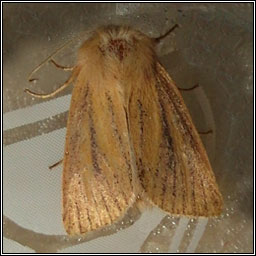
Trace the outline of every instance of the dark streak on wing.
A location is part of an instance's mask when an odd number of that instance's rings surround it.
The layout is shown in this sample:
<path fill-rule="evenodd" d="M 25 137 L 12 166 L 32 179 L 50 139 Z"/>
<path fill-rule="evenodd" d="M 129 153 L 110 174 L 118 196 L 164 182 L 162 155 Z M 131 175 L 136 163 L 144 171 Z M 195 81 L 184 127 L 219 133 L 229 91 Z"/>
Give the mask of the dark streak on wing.
<path fill-rule="evenodd" d="M 164 86 L 164 90 L 160 86 L 159 88 L 162 92 L 168 96 L 169 101 L 171 101 L 172 102 L 176 112 L 179 117 L 180 120 L 183 125 L 184 130 L 186 131 L 186 136 L 187 134 L 190 138 L 189 142 L 190 142 L 191 147 L 196 151 L 194 152 L 198 152 L 198 148 L 196 144 L 192 143 L 194 142 L 193 138 L 192 131 L 187 124 L 185 119 L 184 118 L 184 113 L 185 112 L 181 113 L 177 105 L 181 105 L 181 103 L 179 99 L 173 90 L 170 90 L 168 87 L 168 81 L 166 81 L 165 77 L 161 76 L 159 77 L 158 77 L 160 81 L 160 84 Z"/>
<path fill-rule="evenodd" d="M 143 137 L 142 139 L 143 136 L 144 124 L 143 118 L 145 110 L 144 112 L 142 104 L 140 100 L 137 100 L 139 111 L 139 117 L 140 133 L 140 148 L 142 148 L 143 141 Z"/>
<path fill-rule="evenodd" d="M 179 99 L 176 95 L 172 90 L 168 89 L 168 81 L 166 81 L 166 78 L 162 76 L 158 76 L 158 77 L 160 84 L 161 85 L 165 88 L 164 89 L 160 87 L 157 83 L 158 90 L 162 93 L 167 95 L 170 102 L 172 102 L 175 109 L 176 114 L 178 115 L 181 123 L 182 123 L 183 127 L 186 132 L 186 136 L 189 136 L 190 140 L 189 141 L 191 146 L 194 150 L 194 152 L 198 152 L 198 148 L 197 145 L 193 144 L 193 139 L 192 130 L 188 129 L 189 127 L 186 122 L 186 121 L 183 116 L 176 104 L 179 103 L 177 104 L 181 104 Z M 196 205 L 195 196 L 195 184 L 194 175 L 194 171 L 193 169 L 189 171 L 191 171 L 192 183 L 192 187 L 193 207 L 193 211 L 196 212 L 195 209 L 196 208 L 195 203 Z M 174 102 L 176 103 L 175 105 Z"/>
<path fill-rule="evenodd" d="M 99 221 L 101 226 L 102 226 L 102 222 L 100 217 L 100 213 L 99 215 L 97 204 L 98 205 L 96 201 L 94 193 L 93 192 L 93 196 L 92 197 L 94 202 L 95 208 L 96 213 L 97 211 L 98 219 Z"/>
<path fill-rule="evenodd" d="M 123 142 L 119 132 L 118 131 L 116 124 L 115 112 L 114 111 L 113 106 L 113 102 L 109 94 L 107 93 L 106 92 L 106 97 L 108 101 L 109 107 L 109 109 L 111 113 L 112 123 L 112 127 L 114 131 L 115 136 L 118 140 L 121 150 L 122 155 L 125 160 L 126 165 L 128 170 L 131 170 L 131 165 L 127 158 L 126 154 L 125 153 Z M 129 174 L 130 184 L 132 184 L 132 175 Z M 126 110 L 125 112 L 126 116 L 126 120 L 128 120 Z M 127 130 L 128 128 L 128 121 L 127 123 Z M 125 196 L 125 200 L 127 201 L 127 199 Z"/>
<path fill-rule="evenodd" d="M 128 134 L 130 134 L 130 125 L 128 117 L 128 113 L 126 107 L 123 107 L 125 113 L 126 121 L 127 126 Z M 132 184 L 133 178 L 131 172 L 129 172 L 129 176 L 130 184 Z M 131 167 L 130 162 L 129 164 L 130 169 Z M 130 155 L 130 151 L 129 154 L 130 158 L 131 156 Z"/>
<path fill-rule="evenodd" d="M 78 120 L 82 120 L 83 119 L 82 117 L 86 112 L 87 114 L 87 110 L 86 108 L 88 104 L 88 100 L 87 98 L 89 91 L 89 87 L 87 82 L 85 89 L 84 96 L 83 96 L 81 101 L 74 104 L 78 104 L 82 103 L 81 106 L 75 107 L 72 109 L 80 109 L 80 111 L 76 113 L 72 112 L 72 114 L 70 111 L 71 118 L 74 119 L 73 123 L 74 122 L 78 122 Z M 77 129 L 71 134 L 70 139 L 70 147 L 73 147 L 69 150 L 76 152 L 80 149 L 75 146 L 78 145 L 79 145 L 78 142 L 80 135 L 80 131 Z M 70 158 L 70 166 L 78 166 L 79 164 L 79 160 L 76 156 L 75 158 Z M 75 114 L 77 114 L 77 117 L 75 117 Z M 75 126 L 77 125 L 74 123 L 74 127 Z M 82 91 L 81 93 L 83 93 Z"/>
<path fill-rule="evenodd" d="M 67 220 L 66 219 L 68 211 L 63 211 L 62 217 L 63 223 Z M 65 205 L 66 205 L 66 204 L 65 203 Z"/>
<path fill-rule="evenodd" d="M 77 89 L 78 92 L 77 93 L 79 96 L 79 100 L 73 101 L 72 102 L 73 105 L 74 103 L 73 110 L 76 110 L 76 112 L 71 112 L 70 110 L 70 117 L 73 123 L 74 127 L 76 127 L 77 123 L 84 119 L 84 114 L 85 116 L 88 112 L 87 105 L 88 107 L 88 100 L 89 86 L 89 82 L 87 82 L 85 86 Z M 80 137 L 80 132 L 77 128 L 71 135 L 72 145 L 77 145 L 78 138 Z M 73 158 L 69 159 L 72 160 L 72 159 Z M 77 159 L 74 160 L 77 161 Z"/>
<path fill-rule="evenodd" d="M 114 130 L 114 134 L 116 138 L 117 138 L 119 143 L 122 147 L 122 154 L 123 152 L 123 143 L 120 135 L 116 126 L 115 115 L 113 109 L 113 103 L 111 98 L 109 94 L 107 93 L 105 94 L 109 105 L 109 109 L 111 113 L 111 115 L 112 121 L 111 119 L 113 130 Z"/>
<path fill-rule="evenodd" d="M 89 119 L 90 134 L 91 144 L 91 154 L 94 170 L 97 172 L 94 174 L 97 180 L 97 175 L 102 175 L 102 171 L 98 164 L 97 153 L 96 132 L 95 133 L 94 123 L 92 115 L 93 110 L 92 109 L 92 104 L 91 95 L 90 98 L 90 102 L 88 111 Z M 108 207 L 107 207 L 105 199 L 101 190 L 101 196 L 110 219 L 112 220 Z M 94 200 L 95 202 L 95 197 Z"/>
<path fill-rule="evenodd" d="M 140 100 L 137 100 L 137 103 L 139 115 L 139 119 L 140 135 L 140 149 L 144 148 L 143 147 L 143 130 L 144 126 L 143 115 L 143 109 L 142 104 Z M 142 160 L 140 156 L 138 160 L 136 158 L 136 165 L 138 166 L 138 170 L 140 170 L 138 177 L 140 181 L 140 183 L 145 191 L 147 190 L 145 186 L 143 181 L 144 179 L 145 174 L 144 163 L 143 165 Z"/>
<path fill-rule="evenodd" d="M 155 173 L 155 177 L 158 178 L 159 176 L 159 169 L 156 169 Z M 156 182 L 154 185 L 154 188 L 156 188 Z"/>
<path fill-rule="evenodd" d="M 67 232 L 70 233 L 70 231 L 72 227 L 71 226 L 72 222 L 71 219 L 71 215 L 70 214 L 68 215 L 69 219 L 69 223 L 68 221 L 69 224 Z M 70 212 L 70 211 L 69 210 L 69 212 Z"/>
<path fill-rule="evenodd" d="M 86 212 L 88 217 L 87 217 L 90 227 L 91 230 L 92 228 L 92 222 L 90 217 L 88 208 L 86 208 Z"/>
<path fill-rule="evenodd" d="M 127 127 L 129 134 L 130 132 L 130 126 L 128 116 L 127 109 L 124 107 L 125 114 L 126 118 Z"/>
<path fill-rule="evenodd" d="M 154 175 L 155 175 L 155 180 L 153 188 L 154 192 L 155 191 L 157 187 L 157 184 L 159 184 L 159 169 L 156 168 Z M 157 193 L 153 193 L 153 194 L 155 200 L 158 196 Z M 163 205 L 163 200 L 162 203 Z M 153 201 L 155 201 L 154 199 Z"/>
<path fill-rule="evenodd" d="M 115 137 L 118 139 L 119 145 L 120 143 L 122 155 L 123 157 L 126 161 L 127 168 L 130 169 L 131 167 L 129 162 L 126 156 L 124 151 L 124 147 L 122 139 L 119 132 L 118 131 L 116 124 L 115 113 L 113 109 L 113 102 L 110 96 L 106 93 L 106 95 L 109 105 L 109 109 L 111 112 L 112 123 L 112 127 L 114 131 Z"/>
<path fill-rule="evenodd" d="M 87 97 L 89 92 L 89 82 L 87 82 L 86 86 L 85 95 L 84 93 L 84 98 L 81 102 L 82 104 L 80 108 L 82 110 L 86 110 L 86 107 L 88 103 L 87 101 Z M 85 112 L 80 112 L 83 113 Z"/>
<path fill-rule="evenodd" d="M 102 192 L 101 190 L 101 196 L 104 203 L 104 205 L 108 214 L 108 215 L 110 219 L 112 223 L 113 221 L 113 220 L 108 207 L 106 201 L 106 200 L 103 193 Z"/>
<path fill-rule="evenodd" d="M 80 233 L 82 233 L 82 229 L 81 222 L 80 212 L 78 208 L 77 202 L 75 202 L 76 210 L 77 217 L 78 221 L 79 229 Z"/>
<path fill-rule="evenodd" d="M 206 200 L 205 189 L 203 183 L 203 179 L 201 179 L 201 185 L 203 192 L 204 203 L 205 211 L 208 212 L 208 209 Z"/>
<path fill-rule="evenodd" d="M 160 112 L 161 115 L 163 126 L 162 125 L 163 131 L 163 136 L 165 137 L 168 151 L 168 164 L 167 162 L 168 169 L 166 169 L 166 175 L 165 176 L 162 183 L 163 184 L 162 191 L 162 198 L 166 197 L 164 196 L 166 192 L 166 185 L 168 173 L 167 172 L 169 171 L 173 171 L 173 186 L 172 193 L 174 198 L 174 202 L 172 206 L 173 210 L 175 206 L 176 192 L 176 180 L 177 176 L 176 169 L 176 161 L 175 161 L 173 148 L 172 139 L 170 133 L 171 131 L 167 120 L 166 111 L 163 104 L 162 99 L 162 97 L 159 97 L 159 102 L 161 113 Z M 163 200 L 162 203 L 163 205 Z"/>
<path fill-rule="evenodd" d="M 89 84 L 87 81 L 84 99 L 80 102 L 82 102 L 82 106 L 79 108 L 82 110 L 79 114 L 78 112 L 78 120 L 81 119 L 83 114 L 88 113 L 89 119 L 90 138 L 91 140 L 91 154 L 94 170 L 99 173 L 101 172 L 101 170 L 98 164 L 97 159 L 97 155 L 96 151 L 97 147 L 96 142 L 96 134 L 93 121 L 92 112 L 91 101 L 89 105 L 88 104 Z M 97 210 L 97 203 L 94 194 L 93 195 L 93 199 L 95 206 L 96 211 L 98 216 L 99 222 L 102 223 L 101 220 L 99 212 Z M 78 143 L 74 142 L 71 144 L 75 145 Z M 92 220 L 90 220 L 90 224 L 92 224 L 91 221 Z M 89 107 L 87 110 L 86 107 Z M 88 217 L 90 219 L 89 214 Z M 90 99 L 89 99 L 90 101 L 92 100 Z"/>
<path fill-rule="evenodd" d="M 116 204 L 119 211 L 120 212 L 122 212 L 122 210 L 118 201 L 114 196 L 114 201 Z M 128 202 L 126 197 L 125 196 L 124 192 L 122 190 L 122 194 L 125 201 L 128 206 Z M 116 180 L 116 175 L 114 175 L 114 176 Z M 109 187 L 109 182 L 108 185 Z"/>
<path fill-rule="evenodd" d="M 185 184 L 186 180 L 185 182 L 184 177 L 183 171 L 180 172 L 182 177 L 182 181 L 183 187 L 182 188 L 183 192 L 182 197 L 183 201 L 182 199 L 182 208 L 184 214 L 185 212 L 185 195 L 186 193 L 185 188 Z"/>
<path fill-rule="evenodd" d="M 115 197 L 114 195 L 113 197 L 113 192 L 108 181 L 108 179 L 106 179 L 106 182 L 108 187 L 108 191 L 111 192 L 112 196 L 113 199 L 116 204 L 119 211 L 121 212 L 122 211 L 120 205 L 118 201 Z M 126 198 L 125 199 L 126 201 Z"/>
<path fill-rule="evenodd" d="M 90 229 L 92 229 L 92 223 L 89 213 L 88 207 L 86 207 L 87 219 L 90 226 Z M 88 200 L 86 196 L 85 197 L 85 193 L 81 193 L 82 196 L 83 194 L 83 198 L 84 202 L 86 202 L 88 205 Z M 83 190 L 82 185 L 80 182 L 78 184 L 80 188 L 80 192 L 81 191 Z M 94 199 L 95 204 L 96 206 L 96 203 Z"/>
<path fill-rule="evenodd" d="M 127 206 L 128 204 L 128 202 L 127 197 L 123 190 L 121 190 L 122 196 L 123 194 L 123 198 L 125 201 Z M 113 197 L 115 202 L 116 203 L 118 208 L 120 212 L 122 211 L 119 203 L 115 197 Z M 113 174 L 114 178 L 117 182 L 119 180 L 116 174 L 114 172 Z M 111 191 L 109 182 L 107 180 L 107 184 L 109 188 L 109 191 Z M 103 156 L 105 161 L 107 162 L 107 160 L 105 156 Z"/>
<path fill-rule="evenodd" d="M 97 173 L 100 173 L 101 171 L 101 169 L 98 164 L 97 154 L 96 150 L 97 150 L 96 138 L 96 134 L 94 126 L 94 122 L 93 120 L 92 113 L 93 111 L 91 105 L 92 105 L 92 101 L 91 103 L 90 101 L 89 110 L 88 108 L 89 122 L 90 131 L 91 149 L 91 153 L 92 161 L 94 169 Z M 91 101 L 91 99 L 89 100 Z"/>
<path fill-rule="evenodd" d="M 138 173 L 138 177 L 140 181 L 140 183 L 142 187 L 145 191 L 147 191 L 147 187 L 145 187 L 143 180 L 145 174 L 145 170 L 143 165 L 141 157 L 140 159 L 139 157 L 138 162 L 136 159 L 136 164 L 138 168 L 139 171 L 140 169 L 139 175 Z"/>

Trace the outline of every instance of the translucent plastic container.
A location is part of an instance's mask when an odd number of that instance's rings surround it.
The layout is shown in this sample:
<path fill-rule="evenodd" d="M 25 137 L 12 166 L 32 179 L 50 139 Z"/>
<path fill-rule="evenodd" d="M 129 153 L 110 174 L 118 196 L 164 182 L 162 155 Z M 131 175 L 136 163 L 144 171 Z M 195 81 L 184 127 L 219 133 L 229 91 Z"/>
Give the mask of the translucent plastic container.
<path fill-rule="evenodd" d="M 19 3 L 3 3 L 3 97 L 4 101 L 3 134 L 4 143 L 3 188 L 4 236 L 3 251 L 7 253 L 44 252 L 88 253 L 119 252 L 151 252 L 248 253 L 253 251 L 253 4 L 229 3 L 198 4 L 179 3 Z M 205 219 L 167 216 L 157 208 L 147 209 L 141 214 L 137 208 L 132 208 L 122 221 L 110 227 L 79 238 L 71 238 L 67 236 L 62 224 L 61 209 L 61 176 L 62 166 L 58 166 L 55 170 L 49 171 L 48 166 L 62 159 L 64 147 L 66 121 L 71 97 L 72 87 L 62 92 L 55 98 L 49 100 L 35 99 L 23 92 L 26 87 L 38 92 L 51 92 L 64 82 L 69 75 L 50 64 L 41 69 L 36 75 L 40 80 L 35 84 L 29 84 L 27 78 L 32 69 L 63 44 L 83 32 L 101 25 L 116 24 L 120 25 L 127 24 L 153 37 L 161 35 L 176 23 L 181 26 L 162 41 L 158 50 L 159 59 L 179 87 L 188 88 L 198 83 L 200 87 L 191 91 L 182 93 L 197 129 L 201 131 L 213 130 L 212 134 L 201 136 L 206 148 L 221 191 L 224 198 L 224 212 L 219 218 Z M 77 48 L 82 41 L 78 41 L 66 49 L 55 59 L 61 64 L 71 66 L 75 62 Z"/>

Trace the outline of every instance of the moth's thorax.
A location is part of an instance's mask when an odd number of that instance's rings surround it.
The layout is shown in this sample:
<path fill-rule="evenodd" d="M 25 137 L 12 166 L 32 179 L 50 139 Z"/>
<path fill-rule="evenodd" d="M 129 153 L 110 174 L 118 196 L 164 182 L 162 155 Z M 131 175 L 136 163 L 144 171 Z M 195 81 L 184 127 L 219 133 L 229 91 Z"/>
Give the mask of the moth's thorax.
<path fill-rule="evenodd" d="M 91 38 L 86 41 L 83 45 L 80 50 L 80 60 L 83 58 L 87 59 L 88 51 L 94 52 L 94 57 L 99 58 L 104 62 L 105 60 L 107 61 L 124 62 L 134 60 L 140 60 L 144 59 L 149 60 L 154 54 L 154 42 L 152 39 L 140 32 L 124 26 L 107 26 L 99 29 L 95 31 Z"/>
<path fill-rule="evenodd" d="M 108 56 L 116 57 L 121 61 L 128 56 L 128 55 L 131 51 L 133 46 L 128 41 L 124 39 L 118 38 L 115 39 L 111 38 L 105 43 L 103 43 L 99 45 L 99 49 L 101 52 L 103 56 L 110 55 Z M 134 45 L 134 42 L 133 43 Z"/>

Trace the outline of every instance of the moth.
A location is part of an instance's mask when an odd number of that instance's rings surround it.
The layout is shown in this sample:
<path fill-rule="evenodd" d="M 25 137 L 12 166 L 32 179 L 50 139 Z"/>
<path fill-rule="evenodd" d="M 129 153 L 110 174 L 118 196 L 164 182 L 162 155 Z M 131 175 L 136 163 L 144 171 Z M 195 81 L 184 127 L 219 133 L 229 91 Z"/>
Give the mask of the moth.
<path fill-rule="evenodd" d="M 30 94 L 38 97 L 45 98 L 53 96 L 72 82 L 74 86 L 68 119 L 63 166 L 62 188 L 63 222 L 67 233 L 71 235 L 82 234 L 107 226 L 121 219 L 132 205 L 136 202 L 138 197 L 156 206 L 171 215 L 184 215 L 193 217 L 202 216 L 208 217 L 220 215 L 222 208 L 222 197 L 204 147 L 197 132 L 179 91 L 177 87 L 158 59 L 155 51 L 155 47 L 159 39 L 150 38 L 141 32 L 125 26 L 107 26 L 98 29 L 84 42 L 79 50 L 76 64 L 72 69 L 72 74 L 65 84 L 54 92 L 47 95 L 42 95 L 26 90 Z"/>

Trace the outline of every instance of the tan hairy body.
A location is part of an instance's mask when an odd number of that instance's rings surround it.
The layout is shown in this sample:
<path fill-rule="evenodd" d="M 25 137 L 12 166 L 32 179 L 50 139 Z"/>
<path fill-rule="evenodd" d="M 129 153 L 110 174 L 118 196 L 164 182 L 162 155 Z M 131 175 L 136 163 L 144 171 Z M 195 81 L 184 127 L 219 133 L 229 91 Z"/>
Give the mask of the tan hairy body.
<path fill-rule="evenodd" d="M 205 150 L 187 109 L 175 84 L 159 62 L 154 50 L 156 41 L 137 31 L 126 27 L 109 26 L 95 31 L 89 39 L 84 42 L 79 51 L 77 63 L 69 80 L 74 82 L 74 86 L 68 120 L 65 149 L 63 176 L 63 220 L 66 231 L 70 234 L 81 234 L 109 225 L 123 217 L 129 207 L 133 205 L 138 197 L 148 201 L 170 214 L 192 216 L 215 216 L 220 214 L 222 207 L 222 197 L 219 190 Z"/>

